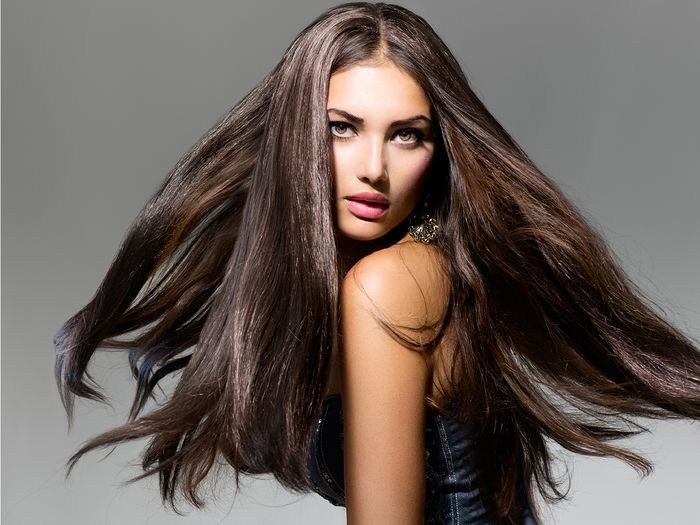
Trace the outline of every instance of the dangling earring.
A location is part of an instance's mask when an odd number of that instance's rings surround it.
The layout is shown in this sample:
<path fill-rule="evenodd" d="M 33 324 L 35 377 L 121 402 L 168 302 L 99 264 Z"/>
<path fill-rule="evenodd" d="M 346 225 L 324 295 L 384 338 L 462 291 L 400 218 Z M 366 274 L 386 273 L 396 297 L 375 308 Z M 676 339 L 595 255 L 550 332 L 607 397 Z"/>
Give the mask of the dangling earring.
<path fill-rule="evenodd" d="M 408 224 L 408 231 L 415 241 L 428 244 L 436 238 L 440 229 L 437 221 L 428 210 L 430 193 L 427 193 L 425 198 L 418 210 L 414 210 L 409 217 Z"/>

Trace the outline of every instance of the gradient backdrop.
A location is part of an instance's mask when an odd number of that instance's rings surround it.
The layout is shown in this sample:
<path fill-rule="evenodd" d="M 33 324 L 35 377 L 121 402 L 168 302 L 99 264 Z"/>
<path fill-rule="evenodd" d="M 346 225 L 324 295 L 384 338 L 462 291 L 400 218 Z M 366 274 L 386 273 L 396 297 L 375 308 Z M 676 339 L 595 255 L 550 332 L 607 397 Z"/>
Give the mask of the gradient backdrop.
<path fill-rule="evenodd" d="M 67 318 L 91 299 L 133 218 L 182 154 L 274 66 L 293 37 L 323 10 L 337 2 L 306 1 L 5 0 L 2 15 L 3 278 L 2 399 L 2 525 L 69 524 L 343 524 L 345 513 L 314 494 L 297 499 L 267 479 L 250 480 L 249 489 L 233 503 L 226 480 L 218 486 L 223 498 L 203 511 L 179 517 L 161 507 L 155 478 L 122 488 L 119 484 L 138 473 L 137 461 L 143 442 L 125 445 L 100 462 L 106 451 L 85 456 L 67 483 L 63 480 L 63 463 L 82 441 L 124 420 L 133 389 L 124 355 L 101 355 L 92 370 L 112 398 L 114 408 L 81 401 L 74 429 L 69 434 L 52 375 L 53 360 L 52 335 Z M 427 19 L 453 50 L 480 97 L 535 161 L 603 232 L 633 278 L 658 301 L 670 319 L 697 339 L 700 335 L 700 177 L 699 173 L 700 125 L 700 4 L 690 0 L 602 0 L 438 1 L 401 2 Z M 630 443 L 657 463 L 655 474 L 641 482 L 631 468 L 617 461 L 560 455 L 572 468 L 571 501 L 551 508 L 548 524 L 700 524 L 697 509 L 700 486 L 700 426 L 687 422 L 650 424 L 654 432 Z"/>

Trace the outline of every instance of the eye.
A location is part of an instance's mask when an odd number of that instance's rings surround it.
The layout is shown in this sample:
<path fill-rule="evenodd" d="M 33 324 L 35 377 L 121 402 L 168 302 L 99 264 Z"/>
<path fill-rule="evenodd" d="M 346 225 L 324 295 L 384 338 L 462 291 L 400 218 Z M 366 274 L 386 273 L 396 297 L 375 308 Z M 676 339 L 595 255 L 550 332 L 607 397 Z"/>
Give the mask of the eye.
<path fill-rule="evenodd" d="M 420 143 L 423 140 L 424 134 L 419 130 L 411 128 L 407 128 L 398 131 L 395 136 L 399 138 L 399 143 L 406 144 Z"/>
<path fill-rule="evenodd" d="M 329 127 L 333 135 L 337 138 L 343 139 L 350 138 L 351 135 L 347 134 L 347 130 L 352 130 L 352 127 L 348 124 L 344 122 L 330 122 Z"/>
<path fill-rule="evenodd" d="M 413 144 L 417 144 L 423 141 L 424 137 L 424 133 L 418 129 L 412 128 L 405 128 L 407 129 L 402 129 L 395 133 L 394 137 L 398 137 L 398 143 L 408 145 Z M 333 136 L 337 139 L 343 140 L 351 138 L 355 129 L 348 123 L 340 121 L 334 121 L 329 123 L 329 128 Z"/>

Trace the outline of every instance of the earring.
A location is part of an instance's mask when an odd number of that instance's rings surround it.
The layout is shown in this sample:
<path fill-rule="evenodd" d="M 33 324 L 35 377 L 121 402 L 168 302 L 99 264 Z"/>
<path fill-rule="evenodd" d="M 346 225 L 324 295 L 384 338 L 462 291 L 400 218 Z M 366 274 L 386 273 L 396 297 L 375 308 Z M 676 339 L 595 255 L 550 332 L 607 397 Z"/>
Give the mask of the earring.
<path fill-rule="evenodd" d="M 436 238 L 439 233 L 440 228 L 436 220 L 428 210 L 430 193 L 428 193 L 423 202 L 420 211 L 414 210 L 409 217 L 408 224 L 408 231 L 415 241 L 428 244 Z"/>

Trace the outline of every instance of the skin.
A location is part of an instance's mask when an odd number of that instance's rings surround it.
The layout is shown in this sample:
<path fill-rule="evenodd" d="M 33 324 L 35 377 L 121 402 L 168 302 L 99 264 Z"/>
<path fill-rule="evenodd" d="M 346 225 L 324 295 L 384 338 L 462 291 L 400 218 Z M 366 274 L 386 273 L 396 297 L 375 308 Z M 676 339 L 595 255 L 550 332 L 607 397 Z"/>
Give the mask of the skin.
<path fill-rule="evenodd" d="M 393 123 L 420 115 L 431 119 L 431 105 L 425 91 L 411 76 L 389 61 L 357 64 L 335 72 L 330 76 L 327 103 L 329 132 L 333 138 L 332 154 L 337 233 L 342 275 L 368 254 L 395 245 L 403 245 L 414 242 L 410 235 L 398 226 L 405 220 L 419 201 L 430 168 L 435 148 L 433 130 L 431 121 L 420 120 L 398 126 Z M 390 200 L 388 213 L 376 219 L 362 219 L 351 214 L 343 197 L 364 191 L 378 192 Z M 340 391 L 340 372 L 334 355 L 331 366 L 331 377 L 326 396 Z M 362 124 L 354 123 L 341 111 L 364 120 Z"/>
<path fill-rule="evenodd" d="M 414 79 L 389 62 L 376 65 L 356 65 L 335 73 L 330 80 L 327 107 L 346 112 L 329 111 L 329 131 L 333 136 L 333 163 L 339 248 L 349 267 L 340 289 L 340 355 L 332 357 L 330 390 L 341 392 L 344 418 L 344 448 L 346 516 L 348 525 L 418 525 L 422 523 L 425 500 L 425 397 L 430 390 L 433 368 L 429 355 L 407 349 L 384 332 L 370 313 L 377 309 L 399 326 L 421 326 L 441 318 L 447 307 L 447 282 L 443 282 L 426 245 L 414 241 L 401 225 L 419 202 L 429 173 L 434 150 L 431 123 L 423 120 L 398 125 L 394 122 L 420 115 L 430 118 L 430 102 Z M 380 193 L 391 201 L 387 213 L 376 219 L 358 218 L 348 210 L 343 197 L 364 191 Z M 348 119 L 348 113 L 364 120 L 361 124 Z M 409 334 L 420 339 L 432 335 L 422 332 Z"/>
<path fill-rule="evenodd" d="M 409 215 L 419 201 L 429 171 L 435 148 L 432 129 L 430 101 L 422 88 L 411 76 L 391 62 L 387 61 L 378 64 L 359 64 L 335 72 L 330 78 L 327 102 L 329 132 L 332 136 L 332 158 L 335 193 L 336 221 L 340 251 L 348 268 L 367 253 L 384 246 L 409 240 L 407 233 L 395 230 Z M 371 219 L 360 218 L 350 213 L 344 197 L 364 191 L 383 194 L 390 202 L 387 213 L 380 217 Z M 426 118 L 400 124 L 395 122 L 420 115 Z M 362 123 L 354 122 L 351 115 L 363 119 Z"/>

